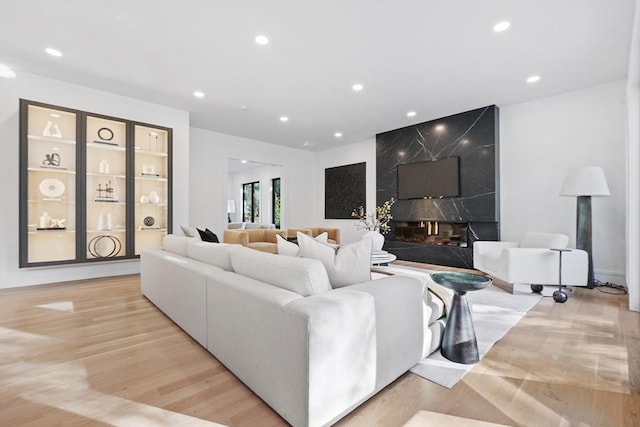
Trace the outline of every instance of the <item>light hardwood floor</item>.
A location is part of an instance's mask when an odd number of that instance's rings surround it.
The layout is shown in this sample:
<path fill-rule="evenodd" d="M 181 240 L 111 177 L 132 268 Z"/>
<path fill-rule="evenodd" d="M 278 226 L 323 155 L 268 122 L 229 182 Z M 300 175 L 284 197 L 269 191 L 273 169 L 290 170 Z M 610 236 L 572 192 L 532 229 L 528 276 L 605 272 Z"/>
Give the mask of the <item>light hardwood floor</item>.
<path fill-rule="evenodd" d="M 231 426 L 279 426 L 287 424 L 206 351 L 184 333 L 140 294 L 138 275 L 0 291 L 0 426 L 160 426 L 209 426 L 220 424 Z M 557 304 L 545 297 L 455 386 L 449 390 L 408 372 L 339 422 L 339 426 L 402 426 L 422 410 L 495 423 L 518 426 L 640 426 L 640 314 L 628 311 L 625 296 L 605 295 L 596 290 L 578 289 L 566 304 Z"/>

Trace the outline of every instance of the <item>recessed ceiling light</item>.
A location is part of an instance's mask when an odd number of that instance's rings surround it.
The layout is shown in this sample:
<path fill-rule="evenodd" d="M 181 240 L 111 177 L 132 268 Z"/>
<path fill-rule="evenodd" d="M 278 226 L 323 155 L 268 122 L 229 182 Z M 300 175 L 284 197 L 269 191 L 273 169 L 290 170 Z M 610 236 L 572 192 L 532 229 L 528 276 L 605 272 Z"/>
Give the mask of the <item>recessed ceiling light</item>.
<path fill-rule="evenodd" d="M 288 122 L 289 118 L 285 116 L 281 116 L 280 119 L 281 122 Z"/>
<path fill-rule="evenodd" d="M 193 95 L 198 98 L 202 98 L 206 95 L 202 92 L 200 91 L 197 91 L 193 92 Z"/>
<path fill-rule="evenodd" d="M 361 84 L 354 84 L 352 87 L 353 90 L 356 91 L 361 91 L 363 89 L 363 85 Z"/>
<path fill-rule="evenodd" d="M 540 76 L 536 75 L 533 75 L 526 79 L 526 82 L 529 83 L 534 83 L 540 80 Z"/>
<path fill-rule="evenodd" d="M 62 54 L 59 50 L 52 48 L 46 48 L 45 51 L 48 54 L 57 57 L 61 57 L 62 55 Z"/>
<path fill-rule="evenodd" d="M 60 150 L 59 147 L 52 147 L 52 150 L 55 151 L 59 151 Z"/>
<path fill-rule="evenodd" d="M 255 42 L 260 45 L 265 45 L 269 43 L 269 39 L 265 36 L 263 35 L 259 35 L 255 37 Z"/>
<path fill-rule="evenodd" d="M 416 116 L 417 113 L 414 111 L 410 111 L 405 114 L 409 117 L 413 117 Z"/>
<path fill-rule="evenodd" d="M 0 63 L 0 77 L 7 78 L 14 78 L 16 77 L 16 73 L 10 68 L 6 65 Z"/>
<path fill-rule="evenodd" d="M 342 133 L 341 132 L 338 132 L 334 133 L 334 135 L 337 139 L 338 138 L 342 137 Z"/>
<path fill-rule="evenodd" d="M 240 108 L 241 110 L 245 111 L 249 109 L 250 108 L 246 105 L 241 105 Z"/>
<path fill-rule="evenodd" d="M 441 132 L 439 131 L 443 131 L 445 129 L 445 125 L 441 124 L 439 124 L 435 126 L 435 130 Z"/>
<path fill-rule="evenodd" d="M 302 144 L 305 146 L 314 146 L 315 144 L 314 142 L 306 141 Z"/>
<path fill-rule="evenodd" d="M 247 160 L 241 160 L 241 163 L 246 164 L 247 162 Z"/>
<path fill-rule="evenodd" d="M 502 32 L 508 29 L 510 26 L 511 25 L 509 21 L 502 21 L 493 26 L 493 31 L 496 32 Z"/>

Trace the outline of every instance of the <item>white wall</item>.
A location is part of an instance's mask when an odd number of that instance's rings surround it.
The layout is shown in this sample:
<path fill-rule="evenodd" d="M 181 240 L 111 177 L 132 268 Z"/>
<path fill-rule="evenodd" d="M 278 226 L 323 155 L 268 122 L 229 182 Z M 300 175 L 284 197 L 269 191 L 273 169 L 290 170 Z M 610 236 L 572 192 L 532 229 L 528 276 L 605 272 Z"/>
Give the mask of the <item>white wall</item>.
<path fill-rule="evenodd" d="M 3 207 L 0 211 L 0 288 L 83 279 L 139 272 L 138 260 L 103 262 L 94 264 L 52 267 L 19 268 L 19 218 L 18 214 L 19 198 L 19 99 L 23 98 L 55 105 L 173 128 L 173 156 L 174 167 L 173 184 L 174 204 L 173 208 L 174 226 L 185 221 L 189 214 L 187 191 L 189 184 L 189 116 L 187 112 L 43 77 L 21 73 L 14 79 L 0 79 L 0 144 L 3 158 L 0 173 L 0 197 Z"/>
<path fill-rule="evenodd" d="M 559 197 L 559 191 L 569 167 L 599 166 L 603 168 L 611 193 L 610 197 L 592 197 L 593 251 L 595 278 L 620 284 L 625 284 L 625 146 L 626 134 L 625 81 L 618 81 L 521 104 L 500 108 L 501 228 L 502 240 L 520 240 L 524 232 L 529 230 L 566 233 L 575 243 L 576 225 L 576 197 Z"/>
<path fill-rule="evenodd" d="M 311 222 L 319 205 L 314 197 L 316 193 L 316 184 L 309 174 L 315 167 L 315 154 L 310 152 L 196 128 L 190 128 L 190 175 L 191 179 L 190 194 L 190 225 L 195 226 L 205 226 L 220 235 L 227 226 L 227 190 L 229 185 L 228 166 L 228 158 L 242 159 L 275 165 L 282 165 L 281 185 L 282 207 L 282 228 L 305 226 Z"/>
<path fill-rule="evenodd" d="M 267 165 L 229 174 L 228 200 L 233 200 L 235 203 L 235 213 L 230 215 L 232 222 L 242 222 L 242 206 L 243 196 L 242 185 L 246 183 L 256 182 L 260 183 L 260 223 L 274 223 L 272 216 L 272 179 L 281 177 L 282 171 L 282 166 Z"/>
<path fill-rule="evenodd" d="M 628 126 L 627 149 L 627 219 L 626 223 L 627 237 L 627 281 L 629 292 L 629 306 L 631 310 L 640 311 L 640 0 L 636 0 L 636 4 L 633 33 L 631 45 L 626 97 L 627 103 L 627 122 Z"/>
<path fill-rule="evenodd" d="M 315 180 L 317 184 L 317 195 L 318 205 L 314 223 L 322 227 L 333 227 L 341 229 L 341 243 L 349 243 L 359 240 L 364 232 L 353 227 L 357 220 L 333 219 L 324 219 L 324 207 L 325 181 L 324 177 L 325 169 L 338 166 L 342 166 L 357 163 L 366 162 L 366 205 L 367 212 L 373 212 L 376 205 L 376 148 L 375 139 L 369 139 L 362 142 L 324 151 L 317 153 Z"/>

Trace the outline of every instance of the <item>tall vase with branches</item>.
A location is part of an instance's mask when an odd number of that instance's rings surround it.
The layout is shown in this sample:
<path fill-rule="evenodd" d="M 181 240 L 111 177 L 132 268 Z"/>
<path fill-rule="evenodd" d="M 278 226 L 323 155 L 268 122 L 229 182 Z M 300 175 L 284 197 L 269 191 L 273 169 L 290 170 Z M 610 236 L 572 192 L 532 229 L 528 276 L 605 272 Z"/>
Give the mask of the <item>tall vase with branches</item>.
<path fill-rule="evenodd" d="M 351 216 L 359 220 L 354 225 L 357 229 L 368 230 L 362 238 L 371 238 L 373 250 L 381 250 L 384 243 L 384 235 L 390 231 L 390 222 L 393 218 L 390 210 L 395 202 L 395 198 L 391 198 L 381 205 L 376 207 L 374 212 L 367 213 L 362 205 L 352 211 Z"/>

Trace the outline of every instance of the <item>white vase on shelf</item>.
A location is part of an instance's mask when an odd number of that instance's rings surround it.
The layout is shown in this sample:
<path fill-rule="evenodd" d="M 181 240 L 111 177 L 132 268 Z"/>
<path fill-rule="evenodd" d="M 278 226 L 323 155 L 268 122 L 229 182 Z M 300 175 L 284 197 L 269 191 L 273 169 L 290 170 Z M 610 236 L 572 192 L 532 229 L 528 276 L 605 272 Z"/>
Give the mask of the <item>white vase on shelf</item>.
<path fill-rule="evenodd" d="M 112 225 L 111 214 L 106 214 L 102 213 L 104 214 L 100 214 L 98 221 L 98 230 L 101 231 L 109 231 L 112 229 Z"/>
<path fill-rule="evenodd" d="M 108 174 L 110 169 L 109 167 L 109 163 L 104 159 L 103 158 L 99 164 L 99 172 L 103 174 Z"/>
<path fill-rule="evenodd" d="M 152 191 L 149 196 L 149 202 L 153 204 L 157 204 L 160 202 L 160 198 L 157 192 L 156 191 Z"/>
<path fill-rule="evenodd" d="M 368 231 L 363 235 L 362 239 L 370 239 L 372 242 L 372 250 L 376 251 L 382 250 L 382 248 L 384 244 L 385 239 L 384 235 L 379 232 L 380 231 Z"/>
<path fill-rule="evenodd" d="M 48 120 L 42 133 L 44 137 L 45 136 L 51 136 L 51 129 L 53 125 L 53 122 Z"/>

